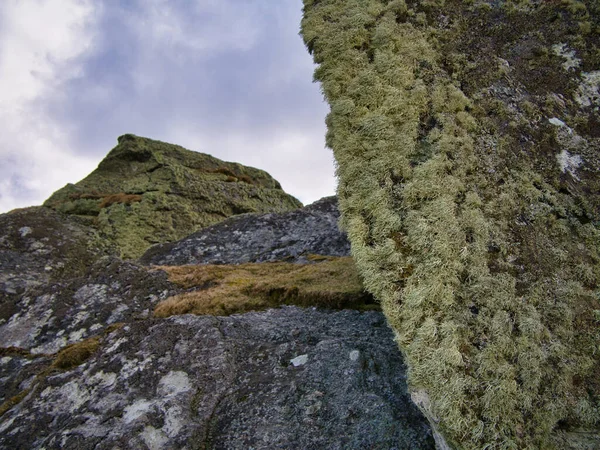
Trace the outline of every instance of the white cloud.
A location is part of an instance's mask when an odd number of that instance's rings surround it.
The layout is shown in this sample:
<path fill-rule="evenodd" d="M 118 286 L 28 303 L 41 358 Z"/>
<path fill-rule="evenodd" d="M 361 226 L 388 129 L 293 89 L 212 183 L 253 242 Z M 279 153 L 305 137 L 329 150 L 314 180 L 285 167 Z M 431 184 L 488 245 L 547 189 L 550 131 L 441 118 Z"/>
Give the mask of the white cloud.
<path fill-rule="evenodd" d="M 47 96 L 60 96 L 60 85 L 66 81 L 81 75 L 81 66 L 73 62 L 90 50 L 93 42 L 93 19 L 98 13 L 92 0 L 4 0 L 0 5 L 0 125 L 0 213 L 13 208 L 39 203 L 68 180 L 83 176 L 93 168 L 94 162 L 70 150 L 67 133 L 50 117 L 41 110 L 39 106 Z"/>
<path fill-rule="evenodd" d="M 333 157 L 331 150 L 324 148 L 325 126 L 310 133 L 303 133 L 297 130 L 283 128 L 259 137 L 234 130 L 225 136 L 216 137 L 192 131 L 194 127 L 181 123 L 172 128 L 163 139 L 169 142 L 175 142 L 188 149 L 215 155 L 222 159 L 235 162 L 265 170 L 281 183 L 283 189 L 288 193 L 295 196 L 305 204 L 309 204 L 325 196 L 334 195 L 336 186 Z M 214 150 L 219 149 L 217 156 Z"/>
<path fill-rule="evenodd" d="M 232 50 L 248 50 L 254 46 L 263 28 L 263 20 L 260 14 L 261 2 L 241 2 L 237 0 L 198 0 L 191 5 L 189 9 L 181 7 L 168 0 L 144 0 L 139 3 L 142 7 L 140 16 L 131 16 L 130 24 L 137 32 L 140 37 L 149 44 L 146 50 L 151 51 L 158 47 L 171 50 L 178 47 L 187 50 L 194 50 L 198 56 L 220 52 L 226 52 Z M 177 52 L 170 55 L 176 58 Z"/>

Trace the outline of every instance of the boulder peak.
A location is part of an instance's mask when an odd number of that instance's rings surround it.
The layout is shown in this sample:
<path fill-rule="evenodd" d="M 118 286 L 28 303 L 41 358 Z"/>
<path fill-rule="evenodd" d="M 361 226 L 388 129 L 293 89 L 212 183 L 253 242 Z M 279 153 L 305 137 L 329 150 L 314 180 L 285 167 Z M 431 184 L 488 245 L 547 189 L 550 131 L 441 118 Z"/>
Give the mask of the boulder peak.
<path fill-rule="evenodd" d="M 50 196 L 43 205 L 73 216 L 87 225 L 94 227 L 118 246 L 121 256 L 128 258 L 139 257 L 150 245 L 177 240 L 203 227 L 219 222 L 232 215 L 251 212 L 259 213 L 288 211 L 302 206 L 298 200 L 283 191 L 279 182 L 264 171 L 236 163 L 226 162 L 209 155 L 188 150 L 180 146 L 129 134 L 118 137 L 118 145 L 110 151 L 93 172 L 78 183 L 67 185 Z"/>

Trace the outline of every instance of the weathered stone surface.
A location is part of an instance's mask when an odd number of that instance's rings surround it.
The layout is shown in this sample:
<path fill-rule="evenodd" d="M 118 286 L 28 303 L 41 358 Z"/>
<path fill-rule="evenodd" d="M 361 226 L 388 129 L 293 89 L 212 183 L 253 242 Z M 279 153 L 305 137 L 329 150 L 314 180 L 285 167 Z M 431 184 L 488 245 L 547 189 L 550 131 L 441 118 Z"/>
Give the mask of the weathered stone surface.
<path fill-rule="evenodd" d="M 0 347 L 16 347 L 26 349 L 35 354 L 55 353 L 67 345 L 98 334 L 108 326 L 117 323 L 150 317 L 154 307 L 157 303 L 177 291 L 163 272 L 151 272 L 132 263 L 124 262 L 114 257 L 105 257 L 93 264 L 86 275 L 78 278 L 46 284 L 31 288 L 12 302 L 10 311 L 5 311 L 3 306 L 3 314 L 0 320 Z"/>
<path fill-rule="evenodd" d="M 116 448 L 149 449 L 274 449 L 431 449 L 434 444 L 424 419 L 407 397 L 402 362 L 381 313 L 348 311 L 332 312 L 286 307 L 265 312 L 223 317 L 185 315 L 163 320 L 149 320 L 134 322 L 105 336 L 98 350 L 82 365 L 66 372 L 52 371 L 35 380 L 24 400 L 5 414 L 0 423 L 0 448 L 112 449 Z M 15 363 L 9 358 L 3 358 L 0 367 Z"/>
<path fill-rule="evenodd" d="M 264 171 L 234 163 L 225 162 L 208 155 L 191 151 L 178 146 L 131 135 L 119 137 L 118 144 L 99 165 L 97 169 L 78 183 L 68 185 L 53 194 L 43 205 L 74 216 L 96 228 L 117 245 L 123 258 L 134 258 L 140 256 L 150 245 L 177 240 L 203 227 L 213 224 L 233 215 L 251 212 L 283 212 L 302 206 L 299 201 L 282 190 L 280 184 Z"/>
<path fill-rule="evenodd" d="M 60 278 L 80 276 L 87 270 L 87 266 L 101 256 L 110 254 L 112 249 L 110 245 L 101 239 L 96 231 L 74 222 L 64 215 L 43 207 L 31 207 L 0 215 L 0 295 L 14 295 L 22 293 L 29 287 L 40 285 Z"/>
<path fill-rule="evenodd" d="M 199 231 L 177 242 L 157 245 L 149 249 L 140 259 L 142 263 L 160 265 L 206 264 L 233 264 L 274 261 L 307 262 L 306 256 L 313 254 L 319 255 L 346 256 L 350 254 L 350 245 L 345 234 L 338 229 L 339 214 L 336 197 L 327 197 L 301 209 L 283 213 L 271 213 L 262 215 L 248 214 L 228 219 L 220 223 Z"/>

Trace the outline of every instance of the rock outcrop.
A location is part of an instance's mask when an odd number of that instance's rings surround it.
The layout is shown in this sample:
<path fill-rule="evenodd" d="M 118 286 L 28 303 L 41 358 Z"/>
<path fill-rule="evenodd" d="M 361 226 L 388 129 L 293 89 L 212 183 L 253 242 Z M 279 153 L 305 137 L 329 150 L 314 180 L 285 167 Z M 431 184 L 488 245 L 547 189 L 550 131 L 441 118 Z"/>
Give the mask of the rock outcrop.
<path fill-rule="evenodd" d="M 182 147 L 132 135 L 123 135 L 118 140 L 118 144 L 89 176 L 77 183 L 68 185 L 53 194 L 43 205 L 76 217 L 84 223 L 97 229 L 118 247 L 121 256 L 125 258 L 137 258 L 151 245 L 178 240 L 203 227 L 213 224 L 233 215 L 245 213 L 283 212 L 302 206 L 299 201 L 282 190 L 280 184 L 264 171 L 235 163 L 225 162 L 208 155 L 187 150 Z"/>
<path fill-rule="evenodd" d="M 271 213 L 263 215 L 249 214 L 237 216 L 201 230 L 177 242 L 153 246 L 139 259 L 142 263 L 158 265 L 212 264 L 235 264 L 272 261 L 307 262 L 310 255 L 350 256 L 350 245 L 345 234 L 338 229 L 339 214 L 336 197 L 328 197 L 303 208 L 284 213 Z"/>
<path fill-rule="evenodd" d="M 351 242 L 353 256 L 368 288 L 380 301 L 409 367 L 409 384 L 414 398 L 442 436 L 438 445 L 466 449 L 600 448 L 600 114 L 600 4 L 596 1 L 504 1 L 304 0 L 303 38 L 318 67 L 314 73 L 330 106 L 327 139 L 338 163 L 338 192 L 343 225 Z"/>
<path fill-rule="evenodd" d="M 30 289 L 46 285 L 60 279 L 81 276 L 85 274 L 90 264 L 101 257 L 113 254 L 116 248 L 101 238 L 96 230 L 77 223 L 65 216 L 43 207 L 31 207 L 0 215 L 0 320 L 6 320 L 16 311 L 14 302 L 23 294 Z"/>
<path fill-rule="evenodd" d="M 374 310 L 373 298 L 365 293 L 348 251 L 346 236 L 338 230 L 336 200 L 330 197 L 303 209 L 281 214 L 243 214 L 170 245 L 156 246 L 144 257 L 146 265 L 115 256 L 115 245 L 99 237 L 100 233 L 79 218 L 39 206 L 0 216 L 0 423 L 0 448 L 131 449 L 269 449 L 273 448 L 340 449 L 434 449 L 434 442 L 428 422 L 412 402 L 407 392 L 405 368 L 382 313 Z M 177 304 L 199 299 L 204 316 L 187 314 Z"/>
<path fill-rule="evenodd" d="M 149 320 L 130 323 L 103 336 L 82 365 L 62 369 L 50 358 L 33 358 L 15 354 L 1 358 L 0 374 L 8 367 L 25 372 L 33 364 L 44 375 L 35 377 L 33 369 L 21 377 L 28 390 L 19 404 L 4 414 L 0 423 L 0 448 L 61 449 L 249 449 L 365 449 L 433 449 L 433 441 L 424 420 L 407 395 L 401 359 L 381 313 L 335 312 L 288 307 L 264 312 L 226 317 L 184 315 L 162 320 Z"/>

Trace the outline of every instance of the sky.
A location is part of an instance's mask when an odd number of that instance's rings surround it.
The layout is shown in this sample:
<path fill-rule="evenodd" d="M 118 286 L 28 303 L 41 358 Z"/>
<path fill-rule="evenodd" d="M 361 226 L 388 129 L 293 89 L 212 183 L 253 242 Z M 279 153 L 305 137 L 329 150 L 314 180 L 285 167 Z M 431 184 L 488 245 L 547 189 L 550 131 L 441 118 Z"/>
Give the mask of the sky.
<path fill-rule="evenodd" d="M 180 145 L 186 148 L 265 170 L 280 182 L 285 190 L 306 204 L 335 192 L 334 164 L 331 151 L 325 148 L 325 116 L 329 110 L 316 83 L 312 83 L 313 63 L 299 35 L 302 0 L 0 0 L 0 213 L 16 208 L 41 204 L 55 190 L 86 177 L 116 144 L 118 136 L 130 133 Z"/>

